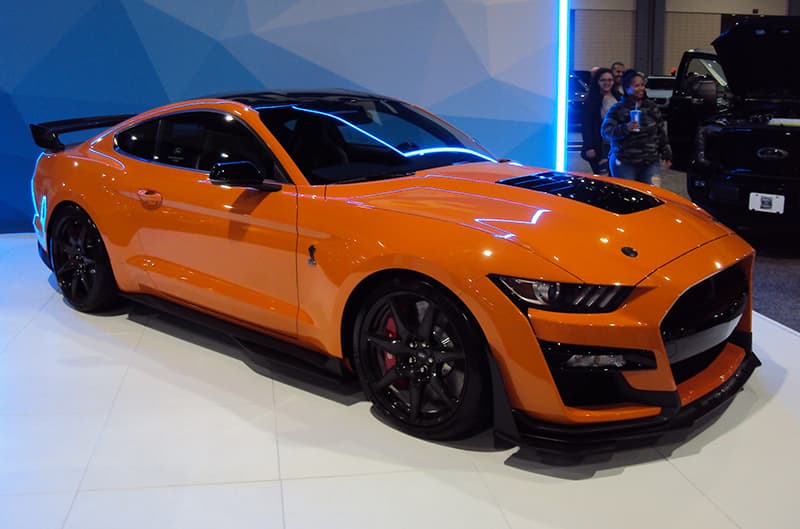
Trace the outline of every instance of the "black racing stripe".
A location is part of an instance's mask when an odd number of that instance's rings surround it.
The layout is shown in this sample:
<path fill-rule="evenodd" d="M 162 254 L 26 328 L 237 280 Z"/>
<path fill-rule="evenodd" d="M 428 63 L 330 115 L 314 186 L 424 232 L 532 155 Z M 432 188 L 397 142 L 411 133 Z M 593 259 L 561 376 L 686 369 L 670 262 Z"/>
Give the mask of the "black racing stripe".
<path fill-rule="evenodd" d="M 652 208 L 664 203 L 660 200 L 652 196 L 624 186 L 581 176 L 558 172 L 545 172 L 500 180 L 498 183 L 545 193 L 584 203 L 616 214 L 629 214 Z"/>

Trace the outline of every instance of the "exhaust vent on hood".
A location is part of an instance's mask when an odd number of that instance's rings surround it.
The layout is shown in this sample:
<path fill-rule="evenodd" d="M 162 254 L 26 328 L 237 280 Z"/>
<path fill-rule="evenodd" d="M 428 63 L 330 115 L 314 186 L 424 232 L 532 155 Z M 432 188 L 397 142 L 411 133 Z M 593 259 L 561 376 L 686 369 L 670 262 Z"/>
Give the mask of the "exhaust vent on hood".
<path fill-rule="evenodd" d="M 499 180 L 498 183 L 545 193 L 581 202 L 613 213 L 622 214 L 634 213 L 655 207 L 664 202 L 652 196 L 630 188 L 616 184 L 567 173 L 553 172 L 544 172 L 535 174 Z"/>

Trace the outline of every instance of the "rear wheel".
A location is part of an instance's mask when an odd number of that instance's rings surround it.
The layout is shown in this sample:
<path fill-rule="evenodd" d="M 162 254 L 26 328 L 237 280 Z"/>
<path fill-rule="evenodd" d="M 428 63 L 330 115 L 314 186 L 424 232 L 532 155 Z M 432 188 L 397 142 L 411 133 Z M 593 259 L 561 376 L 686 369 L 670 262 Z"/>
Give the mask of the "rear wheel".
<path fill-rule="evenodd" d="M 49 252 L 55 277 L 66 301 L 77 310 L 84 312 L 92 312 L 108 308 L 117 298 L 117 288 L 106 250 L 98 230 L 94 223 L 84 211 L 75 205 L 69 205 L 60 210 L 50 230 Z"/>
<path fill-rule="evenodd" d="M 442 288 L 420 280 L 395 279 L 371 292 L 365 300 L 355 322 L 353 358 L 365 393 L 380 412 L 401 429 L 417 436 L 435 439 L 451 439 L 468 435 L 484 425 L 488 416 L 487 385 L 484 375 L 485 355 L 482 336 L 465 310 Z"/>

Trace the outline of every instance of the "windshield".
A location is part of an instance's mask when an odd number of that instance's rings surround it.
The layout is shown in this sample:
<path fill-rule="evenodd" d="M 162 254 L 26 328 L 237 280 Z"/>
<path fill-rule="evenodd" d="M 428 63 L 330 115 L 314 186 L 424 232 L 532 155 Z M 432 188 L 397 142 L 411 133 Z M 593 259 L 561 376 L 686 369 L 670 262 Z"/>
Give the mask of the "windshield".
<path fill-rule="evenodd" d="M 722 88 L 727 88 L 728 83 L 721 65 L 717 60 L 707 58 L 695 57 L 689 62 L 685 76 L 690 81 L 698 79 L 713 79 L 716 85 Z"/>
<path fill-rule="evenodd" d="M 312 184 L 342 183 L 404 176 L 420 170 L 456 164 L 484 161 L 497 162 L 492 155 L 467 135 L 427 112 L 398 101 L 373 98 L 339 98 L 335 99 L 264 107 L 257 107 L 262 120 Z"/>
<path fill-rule="evenodd" d="M 702 62 L 708 71 L 715 80 L 717 84 L 723 87 L 727 87 L 728 83 L 721 65 L 718 61 L 714 60 L 702 60 Z"/>

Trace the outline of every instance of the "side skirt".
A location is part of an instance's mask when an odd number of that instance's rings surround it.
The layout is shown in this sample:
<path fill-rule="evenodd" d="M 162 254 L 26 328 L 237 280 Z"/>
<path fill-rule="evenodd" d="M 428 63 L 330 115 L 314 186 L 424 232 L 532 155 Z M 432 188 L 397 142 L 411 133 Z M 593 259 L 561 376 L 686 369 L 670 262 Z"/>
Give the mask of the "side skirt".
<path fill-rule="evenodd" d="M 353 374 L 345 368 L 340 359 L 301 347 L 215 317 L 182 305 L 150 295 L 138 294 L 120 293 L 121 296 L 129 300 L 194 323 L 201 326 L 233 337 L 241 342 L 246 351 L 261 357 L 277 367 L 290 371 L 299 371 L 328 383 L 333 382 L 342 386 L 355 386 Z"/>

